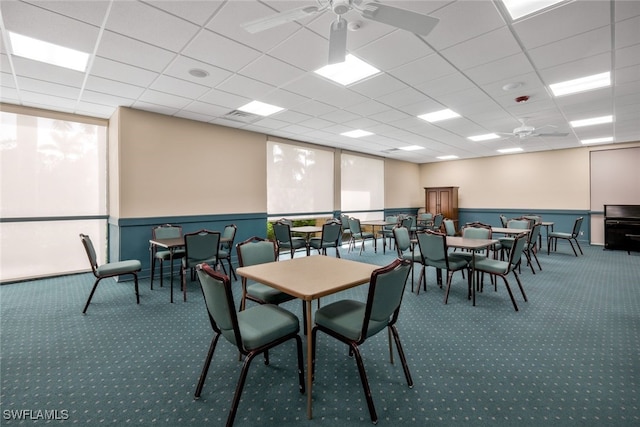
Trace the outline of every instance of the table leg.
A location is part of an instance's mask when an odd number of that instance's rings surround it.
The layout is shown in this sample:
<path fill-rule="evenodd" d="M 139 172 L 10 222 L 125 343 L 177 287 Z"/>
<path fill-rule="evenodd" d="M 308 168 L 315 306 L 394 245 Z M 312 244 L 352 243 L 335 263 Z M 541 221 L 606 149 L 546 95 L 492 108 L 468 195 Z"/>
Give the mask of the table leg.
<path fill-rule="evenodd" d="M 174 250 L 170 248 L 170 259 L 169 257 L 170 263 L 170 302 L 173 303 L 173 289 L 174 269 L 173 256 Z"/>
<path fill-rule="evenodd" d="M 312 339 L 312 314 L 311 316 L 312 308 L 312 301 L 308 301 L 304 301 L 305 306 L 305 310 L 307 319 L 307 366 L 307 413 L 308 419 L 312 419 L 312 389 L 313 377 L 312 368 L 313 370 L 312 347 L 313 342 Z"/>
<path fill-rule="evenodd" d="M 472 272 L 469 274 L 472 274 L 472 282 L 471 280 L 472 286 L 472 305 L 475 306 L 476 304 L 476 291 L 477 281 L 475 269 L 475 249 L 472 253 Z"/>

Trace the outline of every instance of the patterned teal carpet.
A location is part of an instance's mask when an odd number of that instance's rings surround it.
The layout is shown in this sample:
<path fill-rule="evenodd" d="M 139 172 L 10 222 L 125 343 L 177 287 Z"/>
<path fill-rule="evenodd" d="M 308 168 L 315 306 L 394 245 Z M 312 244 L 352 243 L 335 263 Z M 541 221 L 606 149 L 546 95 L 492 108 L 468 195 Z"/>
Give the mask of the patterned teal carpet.
<path fill-rule="evenodd" d="M 428 292 L 412 295 L 408 284 L 398 326 L 415 384 L 408 389 L 400 364 L 389 364 L 387 335 L 379 334 L 361 348 L 381 425 L 404 425 L 633 426 L 640 425 L 640 255 L 585 247 L 585 256 L 575 257 L 568 246 L 560 245 L 558 253 L 538 255 L 544 270 L 534 275 L 524 267 L 521 276 L 529 301 L 524 302 L 516 286 L 514 292 L 521 310 L 515 313 L 503 284 L 496 291 L 486 285 L 474 308 L 466 297 L 466 283 L 457 272 L 447 306 L 443 304 L 443 291 L 436 286 L 434 269 L 428 270 Z M 141 281 L 141 304 L 137 307 L 131 282 L 104 281 L 99 287 L 85 317 L 80 313 L 94 279 L 88 273 L 0 286 L 1 342 L 1 425 L 40 425 L 48 422 L 61 425 L 224 426 L 240 369 L 236 350 L 226 342 L 220 341 L 200 401 L 191 398 L 212 335 L 197 282 L 190 282 L 187 303 L 179 297 L 170 305 L 168 285 L 150 291 L 148 278 Z M 306 397 L 298 392 L 293 342 L 272 351 L 269 367 L 258 359 L 252 364 L 235 426 L 329 425 L 334 426 L 371 425 L 354 359 L 349 358 L 345 346 L 321 333 L 319 339 L 317 372 L 314 387 L 314 419 L 306 419 Z M 362 256 L 342 250 L 343 257 L 382 265 L 391 261 L 394 255 L 375 255 L 369 247 Z M 364 299 L 365 286 L 322 300 L 322 304 L 343 297 Z M 300 316 L 300 302 L 292 301 L 283 306 Z"/>

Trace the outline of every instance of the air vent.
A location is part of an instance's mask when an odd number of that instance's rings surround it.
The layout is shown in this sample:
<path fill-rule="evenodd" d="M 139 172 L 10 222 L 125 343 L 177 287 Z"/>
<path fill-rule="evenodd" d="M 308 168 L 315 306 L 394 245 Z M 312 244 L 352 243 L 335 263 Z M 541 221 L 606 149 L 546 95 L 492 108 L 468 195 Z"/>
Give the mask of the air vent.
<path fill-rule="evenodd" d="M 391 153 L 396 152 L 401 150 L 397 148 L 392 148 L 390 149 L 382 150 L 383 153 Z"/>
<path fill-rule="evenodd" d="M 253 123 L 263 118 L 263 116 L 242 111 L 238 110 L 233 110 L 225 115 L 223 118 L 239 122 L 246 123 Z"/>

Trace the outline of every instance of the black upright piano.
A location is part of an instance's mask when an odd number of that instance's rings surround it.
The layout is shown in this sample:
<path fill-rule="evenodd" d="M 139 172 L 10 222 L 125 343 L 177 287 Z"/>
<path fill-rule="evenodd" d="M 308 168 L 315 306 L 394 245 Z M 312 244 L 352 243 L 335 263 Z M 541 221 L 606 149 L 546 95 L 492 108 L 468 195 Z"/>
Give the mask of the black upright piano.
<path fill-rule="evenodd" d="M 630 251 L 640 251 L 640 205 L 604 205 L 604 222 L 605 244 L 605 249 L 616 249 Z"/>

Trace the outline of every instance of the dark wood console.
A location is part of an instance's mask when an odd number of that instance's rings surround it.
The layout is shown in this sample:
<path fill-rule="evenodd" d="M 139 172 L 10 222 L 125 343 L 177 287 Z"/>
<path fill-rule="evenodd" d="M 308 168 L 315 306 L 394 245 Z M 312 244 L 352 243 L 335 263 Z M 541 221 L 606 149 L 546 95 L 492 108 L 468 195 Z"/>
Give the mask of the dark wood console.
<path fill-rule="evenodd" d="M 640 251 L 640 205 L 604 205 L 605 212 L 604 215 L 605 249 L 616 249 L 630 251 Z"/>

